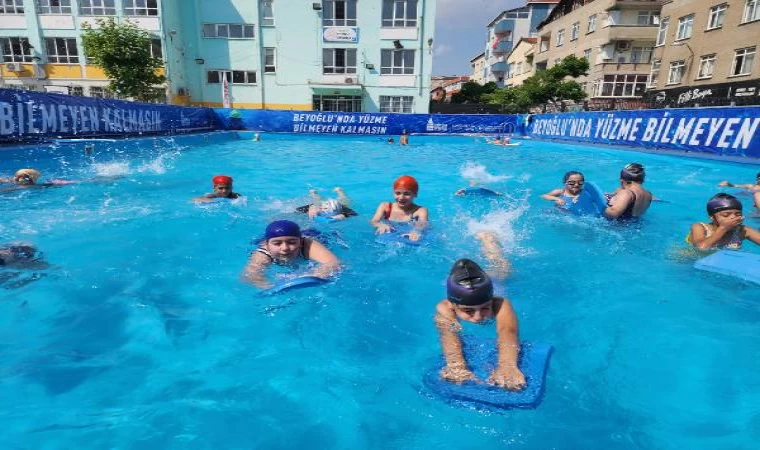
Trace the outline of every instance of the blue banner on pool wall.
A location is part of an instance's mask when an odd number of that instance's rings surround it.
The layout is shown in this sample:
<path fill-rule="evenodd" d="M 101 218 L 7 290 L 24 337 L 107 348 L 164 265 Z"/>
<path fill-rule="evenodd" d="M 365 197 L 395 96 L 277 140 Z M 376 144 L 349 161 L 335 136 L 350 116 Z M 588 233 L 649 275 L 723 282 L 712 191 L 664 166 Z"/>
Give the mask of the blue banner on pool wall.
<path fill-rule="evenodd" d="M 30 92 L 10 89 L 0 89 L 0 142 L 19 142 L 53 138 L 85 137 L 115 135 L 176 133 L 196 131 L 207 131 L 217 129 L 216 116 L 210 108 L 184 107 L 123 101 L 45 93 Z"/>
<path fill-rule="evenodd" d="M 552 138 L 606 144 L 620 144 L 650 148 L 705 152 L 718 155 L 760 157 L 760 107 L 727 107 L 719 108 L 647 110 L 550 114 L 527 116 L 525 122 L 528 135 L 538 138 Z"/>
<path fill-rule="evenodd" d="M 513 133 L 517 132 L 518 117 L 514 115 L 439 115 L 417 114 L 375 113 L 352 113 L 307 111 L 241 110 L 232 110 L 219 108 L 215 110 L 226 129 L 246 129 L 258 131 L 324 134 L 363 135 L 400 135 L 404 129 L 411 133 L 446 134 L 486 133 L 488 134 Z"/>

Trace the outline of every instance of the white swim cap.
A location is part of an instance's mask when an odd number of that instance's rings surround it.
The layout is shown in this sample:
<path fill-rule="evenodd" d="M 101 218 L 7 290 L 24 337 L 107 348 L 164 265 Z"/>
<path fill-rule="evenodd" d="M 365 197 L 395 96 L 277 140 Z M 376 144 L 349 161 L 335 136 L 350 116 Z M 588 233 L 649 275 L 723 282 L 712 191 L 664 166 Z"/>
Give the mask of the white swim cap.
<path fill-rule="evenodd" d="M 328 199 L 330 200 L 323 201 L 320 207 L 320 215 L 331 217 L 340 214 L 342 210 L 342 206 L 337 200 L 333 199 Z"/>

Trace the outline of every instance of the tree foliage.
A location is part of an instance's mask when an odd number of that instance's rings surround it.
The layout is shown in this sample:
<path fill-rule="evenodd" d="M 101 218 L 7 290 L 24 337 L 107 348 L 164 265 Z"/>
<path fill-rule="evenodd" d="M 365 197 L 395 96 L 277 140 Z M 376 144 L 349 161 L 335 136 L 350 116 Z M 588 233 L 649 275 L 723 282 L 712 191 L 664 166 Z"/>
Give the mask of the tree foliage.
<path fill-rule="evenodd" d="M 481 85 L 473 81 L 469 81 L 463 84 L 459 92 L 452 95 L 451 102 L 454 103 L 483 103 L 482 96 L 486 94 L 490 94 L 494 92 L 498 89 L 498 86 L 493 82 L 486 83 L 485 85 Z"/>
<path fill-rule="evenodd" d="M 156 91 L 154 86 L 164 83 L 166 77 L 157 74 L 157 70 L 163 67 L 163 60 L 151 56 L 151 35 L 145 30 L 138 28 L 134 22 L 127 21 L 117 24 L 113 18 L 96 20 L 97 28 L 93 28 L 89 23 L 83 23 L 83 45 L 89 62 L 102 68 L 105 74 L 110 80 L 109 89 L 122 97 L 130 97 L 145 101 L 156 97 Z"/>
<path fill-rule="evenodd" d="M 521 85 L 501 89 L 493 93 L 484 96 L 484 100 L 489 103 L 501 106 L 504 111 L 510 113 L 519 113 L 528 112 L 530 107 L 550 103 L 556 104 L 564 100 L 580 101 L 586 98 L 586 93 L 578 83 L 573 80 L 567 80 L 568 77 L 575 78 L 587 74 L 589 67 L 588 61 L 584 58 L 580 58 L 570 55 L 565 58 L 558 64 L 546 70 L 540 71 L 525 80 Z"/>

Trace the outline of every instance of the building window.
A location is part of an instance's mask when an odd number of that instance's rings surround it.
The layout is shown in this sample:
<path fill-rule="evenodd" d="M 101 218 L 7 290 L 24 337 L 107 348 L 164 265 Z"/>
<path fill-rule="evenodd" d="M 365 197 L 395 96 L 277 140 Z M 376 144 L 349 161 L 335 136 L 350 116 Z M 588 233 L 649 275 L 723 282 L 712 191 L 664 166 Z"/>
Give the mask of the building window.
<path fill-rule="evenodd" d="M 716 55 L 712 54 L 710 55 L 705 55 L 700 58 L 700 62 L 699 71 L 697 77 L 699 79 L 710 78 L 712 77 L 715 65 Z"/>
<path fill-rule="evenodd" d="M 669 22 L 669 17 L 666 17 L 661 20 L 657 36 L 656 46 L 660 46 L 664 45 L 667 37 L 667 33 Z"/>
<path fill-rule="evenodd" d="M 410 96 L 388 96 L 380 95 L 380 113 L 413 113 L 413 103 L 414 97 Z"/>
<path fill-rule="evenodd" d="M 564 35 L 565 31 L 566 30 L 562 29 L 558 31 L 556 39 L 556 47 L 559 47 L 563 45 L 564 41 Z"/>
<path fill-rule="evenodd" d="M 649 88 L 654 88 L 657 86 L 657 82 L 659 75 L 661 64 L 661 60 L 653 60 L 650 73 L 648 83 L 647 83 Z"/>
<path fill-rule="evenodd" d="M 539 47 L 539 52 L 543 52 L 548 51 L 549 47 L 550 39 L 548 38 L 546 39 L 541 39 Z"/>
<path fill-rule="evenodd" d="M 71 14 L 71 4 L 70 0 L 36 0 L 37 8 L 37 12 L 40 14 Z"/>
<path fill-rule="evenodd" d="M 254 24 L 211 24 L 207 23 L 203 25 L 203 38 L 238 39 L 254 39 Z"/>
<path fill-rule="evenodd" d="M 79 63 L 79 59 L 76 38 L 45 38 L 46 51 L 49 63 L 74 64 Z"/>
<path fill-rule="evenodd" d="M 383 49 L 381 52 L 381 74 L 414 74 L 415 56 L 415 50 L 401 50 Z"/>
<path fill-rule="evenodd" d="M 331 49 L 323 49 L 323 74 L 355 74 L 357 71 L 357 57 L 356 59 L 357 49 L 329 48 Z"/>
<path fill-rule="evenodd" d="M 161 39 L 155 38 L 151 39 L 150 52 L 152 58 L 156 58 L 161 59 L 163 58 L 162 45 Z"/>
<path fill-rule="evenodd" d="M 710 10 L 707 27 L 708 30 L 722 27 L 728 5 L 726 4 L 722 4 L 712 7 Z"/>
<path fill-rule="evenodd" d="M 318 111 L 360 112 L 362 112 L 362 96 L 330 95 L 313 95 L 313 110 Z"/>
<path fill-rule="evenodd" d="M 694 14 L 690 14 L 690 15 L 679 18 L 676 40 L 680 40 L 690 38 L 692 34 L 694 18 Z"/>
<path fill-rule="evenodd" d="M 570 40 L 573 41 L 577 39 L 579 34 L 580 24 L 579 22 L 576 22 L 572 24 L 571 32 L 571 36 Z"/>
<path fill-rule="evenodd" d="M 276 73 L 276 57 L 275 59 L 276 52 L 275 48 L 270 47 L 268 48 L 264 48 L 264 73 Z"/>
<path fill-rule="evenodd" d="M 631 63 L 650 63 L 654 48 L 650 46 L 644 47 L 633 47 L 631 57 Z"/>
<path fill-rule="evenodd" d="M 742 23 L 754 21 L 760 19 L 760 0 L 746 0 Z"/>
<path fill-rule="evenodd" d="M 86 16 L 111 16 L 116 15 L 115 0 L 79 0 L 80 10 L 80 14 Z"/>
<path fill-rule="evenodd" d="M 584 55 L 583 57 L 590 63 L 591 60 L 592 50 L 591 48 L 584 50 Z"/>
<path fill-rule="evenodd" d="M 323 26 L 356 26 L 357 22 L 356 17 L 356 0 L 323 0 L 323 10 L 322 14 L 323 18 Z"/>
<path fill-rule="evenodd" d="M 157 0 L 124 0 L 124 13 L 128 16 L 158 16 L 158 7 Z"/>
<path fill-rule="evenodd" d="M 383 0 L 382 19 L 382 27 L 417 27 L 417 0 Z"/>
<path fill-rule="evenodd" d="M 69 86 L 69 95 L 76 96 L 84 96 L 84 91 L 83 86 Z"/>
<path fill-rule="evenodd" d="M 685 68 L 685 63 L 684 59 L 679 61 L 674 61 L 670 63 L 670 67 L 668 75 L 668 80 L 667 84 L 677 84 L 681 83 L 684 74 Z"/>
<path fill-rule="evenodd" d="M 598 15 L 594 14 L 588 17 L 587 29 L 587 33 L 591 33 L 595 31 L 596 30 L 597 20 L 597 16 Z"/>
<path fill-rule="evenodd" d="M 603 79 L 596 82 L 596 95 L 600 97 L 633 97 L 642 96 L 646 88 L 647 80 L 647 75 L 628 74 L 630 75 L 605 75 Z"/>
<path fill-rule="evenodd" d="M 89 89 L 89 96 L 92 97 L 97 98 L 112 99 L 116 98 L 115 94 L 111 91 L 105 87 L 91 86 Z"/>
<path fill-rule="evenodd" d="M 655 25 L 659 23 L 659 13 L 656 11 L 647 10 L 649 11 L 638 11 L 637 20 L 637 25 L 644 26 Z"/>
<path fill-rule="evenodd" d="M 221 84 L 223 75 L 226 78 L 229 84 L 256 84 L 256 71 L 223 70 L 207 70 L 207 84 Z"/>
<path fill-rule="evenodd" d="M 0 41 L 2 44 L 3 62 L 32 62 L 31 47 L 27 38 L 17 37 L 2 37 Z"/>
<path fill-rule="evenodd" d="M 261 26 L 275 26 L 274 18 L 273 7 L 273 2 L 270 0 L 265 0 L 261 2 Z"/>
<path fill-rule="evenodd" d="M 751 74 L 752 70 L 756 47 L 747 47 L 735 51 L 733 66 L 731 70 L 731 76 L 746 75 Z"/>
<path fill-rule="evenodd" d="M 23 0 L 2 0 L 0 3 L 0 14 L 24 14 Z"/>

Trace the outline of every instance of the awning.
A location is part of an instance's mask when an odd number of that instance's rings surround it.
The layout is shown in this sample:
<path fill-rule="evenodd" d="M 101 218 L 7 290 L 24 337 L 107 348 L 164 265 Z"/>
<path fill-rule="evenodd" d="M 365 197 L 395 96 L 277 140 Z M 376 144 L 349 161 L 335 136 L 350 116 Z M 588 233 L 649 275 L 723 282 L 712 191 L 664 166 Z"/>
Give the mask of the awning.
<path fill-rule="evenodd" d="M 312 90 L 316 93 L 343 94 L 361 94 L 363 90 L 363 85 L 355 83 L 356 78 L 346 77 L 347 80 L 350 79 L 354 81 L 354 83 L 318 83 L 310 82 L 309 85 Z"/>

